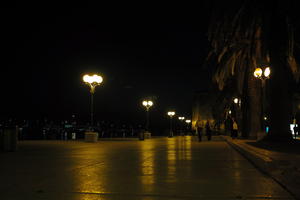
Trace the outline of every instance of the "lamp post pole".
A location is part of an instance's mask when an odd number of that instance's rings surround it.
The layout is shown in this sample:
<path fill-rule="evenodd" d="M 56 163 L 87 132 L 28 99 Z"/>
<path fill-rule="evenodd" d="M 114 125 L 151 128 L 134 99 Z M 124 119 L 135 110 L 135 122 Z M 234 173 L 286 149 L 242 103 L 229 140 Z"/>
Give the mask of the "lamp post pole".
<path fill-rule="evenodd" d="M 271 72 L 270 67 L 265 67 L 261 68 L 256 68 L 254 72 L 254 76 L 257 78 L 261 80 L 261 84 L 262 88 L 261 93 L 261 102 L 262 102 L 261 106 L 261 110 L 262 116 L 261 117 L 262 121 L 264 121 L 266 109 L 265 110 L 266 104 L 266 79 L 268 79 L 270 78 L 270 74 Z M 262 126 L 263 128 L 263 124 L 262 122 Z"/>
<path fill-rule="evenodd" d="M 173 130 L 172 123 L 172 119 L 175 114 L 175 112 L 173 111 L 171 111 L 167 113 L 170 118 L 170 128 L 169 137 L 173 137 Z"/>
<path fill-rule="evenodd" d="M 93 121 L 94 115 L 94 91 L 91 90 L 90 94 L 91 92 L 91 126 L 93 126 L 93 123 L 94 119 Z"/>
<path fill-rule="evenodd" d="M 83 81 L 88 85 L 89 85 L 90 89 L 91 99 L 91 105 L 90 110 L 91 114 L 90 117 L 91 119 L 90 124 L 91 128 L 93 126 L 94 116 L 94 95 L 96 86 L 100 85 L 102 83 L 103 79 L 101 76 L 95 74 L 92 76 L 88 75 L 84 75 L 83 77 Z"/>
<path fill-rule="evenodd" d="M 190 131 L 190 125 L 191 121 L 192 120 L 188 119 L 184 121 L 187 123 L 187 130 Z"/>
<path fill-rule="evenodd" d="M 149 118 L 149 110 L 150 108 L 153 104 L 154 103 L 150 100 L 144 100 L 142 103 L 144 107 L 145 105 L 146 111 L 146 124 L 145 128 L 148 133 L 149 130 L 149 123 L 150 125 Z"/>
<path fill-rule="evenodd" d="M 183 124 L 182 124 L 184 119 L 186 118 L 184 117 L 178 117 L 178 118 L 180 121 L 180 134 L 183 135 L 183 126 L 182 128 Z"/>

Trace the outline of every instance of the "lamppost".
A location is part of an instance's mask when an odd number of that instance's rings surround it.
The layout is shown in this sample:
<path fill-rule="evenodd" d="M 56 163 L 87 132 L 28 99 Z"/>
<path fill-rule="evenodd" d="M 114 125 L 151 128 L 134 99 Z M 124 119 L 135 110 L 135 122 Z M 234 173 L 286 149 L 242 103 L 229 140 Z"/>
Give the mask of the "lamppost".
<path fill-rule="evenodd" d="M 144 100 L 142 103 L 142 104 L 146 109 L 146 128 L 145 126 L 147 133 L 149 130 L 149 110 L 150 108 L 153 104 L 154 103 L 150 100 Z"/>
<path fill-rule="evenodd" d="M 187 128 L 189 132 L 191 120 L 190 119 L 186 119 L 185 121 L 187 124 Z"/>
<path fill-rule="evenodd" d="M 180 134 L 183 135 L 182 125 L 183 121 L 185 118 L 186 117 L 178 117 L 178 118 L 180 121 Z"/>
<path fill-rule="evenodd" d="M 270 78 L 271 71 L 270 68 L 271 67 L 266 66 L 259 68 L 261 67 L 256 68 L 253 74 L 255 75 L 253 76 L 261 80 L 262 82 L 262 119 L 265 115 L 265 99 L 266 91 L 265 86 L 266 80 Z"/>
<path fill-rule="evenodd" d="M 172 123 L 172 119 L 175 114 L 175 112 L 174 111 L 170 111 L 167 113 L 170 118 L 170 128 L 169 137 L 173 137 Z"/>
<path fill-rule="evenodd" d="M 89 75 L 84 75 L 83 78 L 84 84 L 85 82 L 88 86 L 89 84 L 90 89 L 91 99 L 91 127 L 93 126 L 93 122 L 94 114 L 93 107 L 94 105 L 93 98 L 95 91 L 96 86 L 100 85 L 102 83 L 103 79 L 102 77 L 96 74 L 95 74 L 91 76 Z"/>
<path fill-rule="evenodd" d="M 240 124 L 240 120 L 241 118 L 240 114 L 241 114 L 240 110 L 241 104 L 241 99 L 237 97 L 236 96 L 233 100 L 234 106 L 233 105 L 234 110 L 234 114 L 235 120 L 238 124 Z"/>

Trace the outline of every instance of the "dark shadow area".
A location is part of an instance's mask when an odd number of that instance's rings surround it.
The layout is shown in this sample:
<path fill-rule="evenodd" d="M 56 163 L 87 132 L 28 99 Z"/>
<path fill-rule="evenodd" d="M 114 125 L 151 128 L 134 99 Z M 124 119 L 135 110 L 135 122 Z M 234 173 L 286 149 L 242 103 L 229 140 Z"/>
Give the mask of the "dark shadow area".
<path fill-rule="evenodd" d="M 272 151 L 284 153 L 296 154 L 300 155 L 300 141 L 298 140 L 293 140 L 289 142 L 270 142 L 266 141 L 252 142 L 246 142 L 246 144 L 259 148 Z"/>

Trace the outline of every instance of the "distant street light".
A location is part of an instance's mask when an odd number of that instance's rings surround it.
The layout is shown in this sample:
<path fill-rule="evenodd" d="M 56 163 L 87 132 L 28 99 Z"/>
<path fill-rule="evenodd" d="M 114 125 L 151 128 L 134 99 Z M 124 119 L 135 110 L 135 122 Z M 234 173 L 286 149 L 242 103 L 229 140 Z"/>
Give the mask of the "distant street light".
<path fill-rule="evenodd" d="M 172 119 L 175 114 L 175 112 L 174 111 L 170 111 L 167 113 L 170 118 L 170 128 L 169 137 L 173 137 L 172 123 Z"/>
<path fill-rule="evenodd" d="M 148 133 L 149 129 L 149 110 L 150 108 L 153 104 L 154 103 L 150 100 L 144 100 L 142 103 L 142 104 L 146 109 L 146 130 Z"/>
<path fill-rule="evenodd" d="M 96 86 L 100 85 L 102 83 L 103 79 L 102 77 L 96 74 L 95 74 L 91 76 L 89 75 L 84 75 L 83 78 L 84 84 L 85 82 L 88 86 L 89 84 L 91 96 L 91 128 L 93 125 L 93 119 L 94 115 L 93 108 L 94 105 L 93 98 L 95 91 Z"/>
<path fill-rule="evenodd" d="M 235 104 L 238 104 L 239 100 L 238 98 L 234 98 L 234 100 L 233 100 Z"/>
<path fill-rule="evenodd" d="M 184 119 L 186 118 L 184 117 L 178 117 L 178 118 L 180 121 L 180 134 L 183 135 L 183 130 L 181 129 L 183 129 L 182 125 L 184 124 L 182 124 Z"/>
<path fill-rule="evenodd" d="M 189 128 L 187 128 L 189 132 L 191 120 L 190 119 L 186 119 L 185 122 L 187 123 L 187 127 Z M 189 134 L 188 132 L 187 134 Z"/>

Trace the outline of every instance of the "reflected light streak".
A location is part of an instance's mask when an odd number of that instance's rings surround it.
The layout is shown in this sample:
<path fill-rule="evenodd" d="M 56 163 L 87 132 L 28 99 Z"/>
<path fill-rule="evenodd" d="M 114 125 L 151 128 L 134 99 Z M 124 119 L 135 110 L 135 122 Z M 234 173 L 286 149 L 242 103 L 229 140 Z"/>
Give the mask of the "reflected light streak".
<path fill-rule="evenodd" d="M 176 180 L 176 175 L 175 177 L 176 169 L 176 160 L 177 162 L 176 153 L 176 148 L 175 150 L 176 143 L 175 139 L 172 138 L 167 140 L 167 166 L 167 180 L 171 182 L 177 181 Z"/>
<path fill-rule="evenodd" d="M 191 148 L 192 146 L 192 137 L 190 136 L 186 136 L 185 141 L 185 160 L 192 160 Z"/>
<path fill-rule="evenodd" d="M 153 189 L 153 185 L 155 181 L 154 178 L 154 167 L 155 169 L 154 157 L 153 142 L 150 140 L 149 140 L 142 144 L 141 148 L 141 158 L 142 162 L 141 167 L 142 174 L 141 179 L 142 187 L 143 187 L 145 192 L 151 192 Z"/>
<path fill-rule="evenodd" d="M 80 152 L 75 152 L 78 150 L 75 150 L 73 155 L 79 155 L 77 156 L 71 157 L 72 161 L 75 163 L 87 163 L 81 167 L 78 171 L 78 173 L 74 173 L 74 177 L 73 178 L 76 192 L 85 193 L 106 193 L 108 192 L 105 184 L 107 181 L 103 175 L 104 174 L 106 174 L 107 169 L 106 164 L 104 164 L 100 167 L 95 168 L 93 166 L 97 159 L 98 150 L 95 149 L 95 152 L 88 152 L 90 153 L 85 155 L 87 156 L 82 156 Z M 85 199 L 89 199 L 88 196 L 82 196 L 84 200 Z"/>

